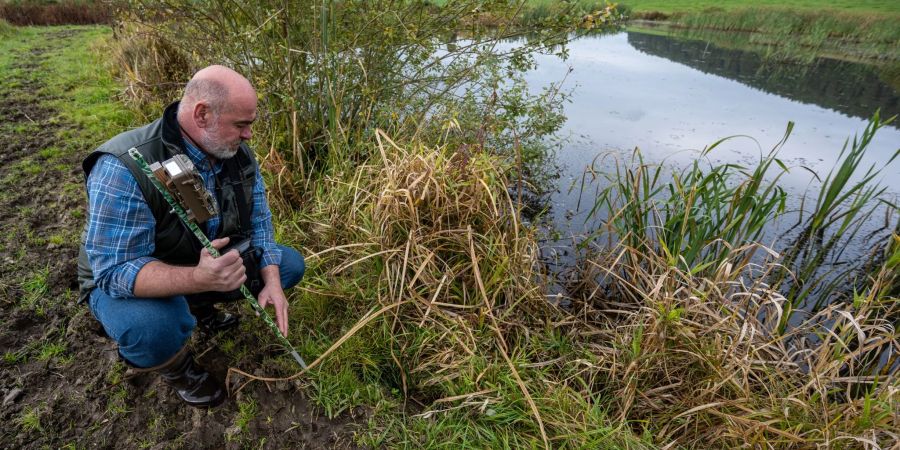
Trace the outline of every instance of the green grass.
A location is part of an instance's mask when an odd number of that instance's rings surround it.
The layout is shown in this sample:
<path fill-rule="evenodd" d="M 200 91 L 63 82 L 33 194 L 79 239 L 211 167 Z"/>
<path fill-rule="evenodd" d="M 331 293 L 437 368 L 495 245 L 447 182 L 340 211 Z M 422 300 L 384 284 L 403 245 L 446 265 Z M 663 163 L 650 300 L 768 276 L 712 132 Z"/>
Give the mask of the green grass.
<path fill-rule="evenodd" d="M 128 392 L 126 385 L 123 383 L 126 370 L 126 366 L 120 362 L 116 362 L 110 368 L 104 377 L 107 384 L 111 387 L 106 406 L 106 413 L 111 416 L 115 416 L 127 413 L 129 411 L 127 402 Z"/>
<path fill-rule="evenodd" d="M 19 364 L 31 360 L 36 359 L 40 361 L 46 361 L 55 360 L 58 365 L 68 365 L 73 359 L 73 355 L 66 355 L 67 348 L 64 340 L 58 339 L 50 341 L 35 340 L 15 351 L 8 351 L 4 352 L 2 362 L 8 365 Z"/>
<path fill-rule="evenodd" d="M 22 72 L 22 68 L 12 68 L 20 57 L 19 51 L 26 49 L 35 44 L 35 38 L 38 34 L 35 28 L 25 27 L 13 27 L 4 21 L 0 21 L 0 33 L 9 38 L 0 39 L 0 73 L 0 80 L 4 81 L 0 86 L 0 91 L 8 91 L 14 89 L 18 86 L 10 81 Z"/>
<path fill-rule="evenodd" d="M 6 21 L 0 18 L 0 37 L 6 38 L 10 37 L 15 33 L 16 29 Z"/>
<path fill-rule="evenodd" d="M 900 66 L 900 2 L 892 2 L 888 5 L 874 2 L 847 5 L 840 3 L 810 2 L 778 3 L 756 2 L 752 4 L 730 3 L 684 2 L 681 7 L 667 3 L 663 9 L 654 8 L 658 3 L 639 4 L 641 8 L 636 7 L 627 14 L 634 18 L 663 19 L 666 30 L 688 38 L 704 40 L 724 47 L 735 47 L 756 52 L 771 60 L 809 63 L 820 56 L 873 63 L 881 67 L 887 81 L 893 83 L 893 74 Z M 641 24 L 631 25 L 642 32 L 649 31 Z M 663 13 L 670 16 L 657 17 L 655 13 Z"/>
<path fill-rule="evenodd" d="M 29 308 L 35 308 L 40 304 L 49 291 L 48 281 L 49 277 L 49 269 L 45 268 L 34 272 L 25 279 L 22 284 L 22 289 L 25 294 L 21 304 Z"/>
<path fill-rule="evenodd" d="M 46 405 L 42 404 L 41 405 L 24 409 L 16 421 L 21 428 L 25 431 L 40 431 L 43 429 L 41 423 L 41 409 Z"/>
<path fill-rule="evenodd" d="M 730 10 L 751 7 L 769 7 L 788 8 L 796 10 L 812 11 L 833 10 L 866 13 L 885 13 L 900 14 L 900 2 L 888 0 L 757 0 L 750 2 L 743 0 L 627 0 L 618 3 L 622 6 L 628 7 L 635 12 L 651 12 L 656 11 L 665 13 L 696 12 L 711 8 Z M 541 0 L 529 0 L 528 3 L 535 3 L 542 2 Z"/>
<path fill-rule="evenodd" d="M 48 147 L 43 149 L 38 153 L 41 157 L 48 160 L 53 159 L 60 158 L 63 154 L 62 150 L 57 147 Z"/>
<path fill-rule="evenodd" d="M 235 419 L 234 425 L 238 427 L 241 431 L 246 431 L 248 426 L 256 417 L 258 410 L 258 406 L 255 400 L 251 398 L 238 402 L 238 413 Z"/>
<path fill-rule="evenodd" d="M 16 364 L 27 360 L 27 353 L 23 348 L 18 351 L 8 351 L 4 352 L 3 359 L 3 363 L 11 365 Z"/>
<path fill-rule="evenodd" d="M 74 130 L 61 135 L 60 145 L 82 151 L 95 147 L 113 135 L 127 129 L 135 123 L 134 115 L 120 103 L 113 101 L 121 89 L 108 70 L 99 70 L 95 64 L 111 64 L 98 56 L 105 51 L 106 40 L 111 36 L 110 28 L 101 26 L 85 26 L 83 27 L 61 27 L 78 31 L 71 44 L 63 48 L 51 50 L 48 60 L 42 66 L 48 73 L 47 93 L 54 99 L 49 103 L 60 112 L 60 120 L 64 123 L 75 125 Z M 93 64 L 86 64 L 85 61 L 97 61 Z M 37 29 L 46 34 L 48 29 Z"/>
<path fill-rule="evenodd" d="M 57 356 L 62 355 L 66 351 L 66 347 L 64 343 L 60 342 L 54 342 L 52 343 L 47 343 L 41 347 L 38 355 L 38 359 L 42 361 L 47 361 Z"/>
<path fill-rule="evenodd" d="M 115 385 L 123 381 L 124 375 L 127 369 L 125 365 L 120 362 L 116 362 L 108 371 L 105 376 L 105 381 L 110 385 Z"/>
<path fill-rule="evenodd" d="M 108 70 L 97 70 L 110 62 L 101 56 L 106 41 L 111 35 L 111 29 L 101 26 L 64 26 L 60 27 L 14 27 L 13 39 L 0 39 L 0 92 L 11 91 L 18 87 L 10 81 L 21 73 L 21 68 L 14 67 L 20 60 L 22 54 L 40 43 L 49 42 L 51 47 L 38 69 L 29 76 L 41 80 L 41 89 L 31 94 L 41 99 L 51 99 L 45 102 L 60 114 L 51 120 L 75 126 L 59 131 L 59 140 L 50 147 L 41 150 L 40 155 L 44 158 L 54 160 L 74 152 L 84 154 L 116 133 L 134 124 L 134 114 L 114 100 L 120 89 Z M 55 37 L 58 33 L 72 33 L 66 45 L 53 45 L 61 39 Z M 4 27 L 0 23 L 0 34 Z"/>
<path fill-rule="evenodd" d="M 106 412 L 109 415 L 113 417 L 126 414 L 130 411 L 127 400 L 128 396 L 128 392 L 127 388 L 124 384 L 120 384 L 113 389 L 107 401 Z"/>
<path fill-rule="evenodd" d="M 319 406 L 328 418 L 333 418 L 350 409 L 362 405 L 374 405 L 384 398 L 383 387 L 373 379 L 367 380 L 351 367 L 347 367 L 336 373 L 329 371 L 320 373 L 310 384 L 308 394 Z M 371 354 L 367 352 L 359 355 Z"/>
<path fill-rule="evenodd" d="M 519 12 L 513 19 L 516 23 L 528 27 L 533 26 L 538 29 L 545 29 L 554 27 L 561 18 L 563 23 L 580 23 L 583 28 L 589 28 L 600 27 L 600 16 L 593 13 L 603 12 L 610 3 L 604 0 L 571 0 L 563 2 L 556 0 L 525 0 L 520 9 L 516 8 Z M 431 0 L 430 3 L 441 7 L 449 6 L 452 2 L 445 0 Z M 495 26 L 505 22 L 487 19 L 483 23 Z M 614 18 L 605 18 L 601 21 L 605 23 L 607 19 Z"/>

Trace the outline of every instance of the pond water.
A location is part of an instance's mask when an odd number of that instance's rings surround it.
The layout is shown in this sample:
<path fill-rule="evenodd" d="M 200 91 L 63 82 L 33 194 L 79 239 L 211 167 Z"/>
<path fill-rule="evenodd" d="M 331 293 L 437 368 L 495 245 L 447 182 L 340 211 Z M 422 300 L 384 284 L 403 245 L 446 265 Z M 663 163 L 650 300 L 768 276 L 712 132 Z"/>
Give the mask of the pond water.
<path fill-rule="evenodd" d="M 900 95 L 880 79 L 874 67 L 825 59 L 804 67 L 766 64 L 754 53 L 719 48 L 704 42 L 630 31 L 613 34 L 580 37 L 569 44 L 569 58 L 564 61 L 552 56 L 538 56 L 536 69 L 526 75 L 530 87 L 534 90 L 565 79 L 563 88 L 571 90 L 571 102 L 565 106 L 566 122 L 560 134 L 567 139 L 556 155 L 561 171 L 557 192 L 552 194 L 550 216 L 564 237 L 548 247 L 571 247 L 571 236 L 582 232 L 585 200 L 580 211 L 576 211 L 579 195 L 578 185 L 584 172 L 600 154 L 612 152 L 627 156 L 637 146 L 647 159 L 680 168 L 694 159 L 702 148 L 726 136 L 745 135 L 726 141 L 708 156 L 711 163 L 728 162 L 751 165 L 780 141 L 790 120 L 796 124 L 779 157 L 792 170 L 781 181 L 794 202 L 816 187 L 809 169 L 824 177 L 835 163 L 846 139 L 861 133 L 877 108 L 884 118 L 900 113 Z M 882 128 L 872 141 L 862 166 L 882 167 L 900 146 L 900 128 L 895 124 Z M 900 190 L 900 160 L 884 168 L 881 181 L 895 198 Z M 884 217 L 870 225 L 873 230 L 884 226 Z M 776 223 L 768 235 L 779 236 Z"/>

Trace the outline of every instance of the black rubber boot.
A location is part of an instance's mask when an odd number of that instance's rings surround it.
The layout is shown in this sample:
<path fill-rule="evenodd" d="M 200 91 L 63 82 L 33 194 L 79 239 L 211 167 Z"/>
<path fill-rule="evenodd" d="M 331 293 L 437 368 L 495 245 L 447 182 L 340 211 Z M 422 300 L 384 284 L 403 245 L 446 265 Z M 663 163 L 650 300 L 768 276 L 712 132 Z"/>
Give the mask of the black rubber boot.
<path fill-rule="evenodd" d="M 217 333 L 235 328 L 239 323 L 239 317 L 224 311 L 219 310 L 215 306 L 211 305 L 191 306 L 190 310 L 197 320 L 197 324 L 201 330 L 207 333 Z"/>
<path fill-rule="evenodd" d="M 210 408 L 219 405 L 226 397 L 224 390 L 214 379 L 211 374 L 195 363 L 192 353 L 185 347 L 171 359 L 161 366 L 154 368 L 168 385 L 174 388 L 181 399 L 190 406 L 205 408 Z"/>

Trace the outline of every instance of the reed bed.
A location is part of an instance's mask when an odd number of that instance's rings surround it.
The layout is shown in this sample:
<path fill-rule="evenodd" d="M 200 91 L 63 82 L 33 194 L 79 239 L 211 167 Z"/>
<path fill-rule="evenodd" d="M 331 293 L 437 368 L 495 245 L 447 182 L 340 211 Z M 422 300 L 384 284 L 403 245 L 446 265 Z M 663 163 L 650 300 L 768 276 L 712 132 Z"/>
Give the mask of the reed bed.
<path fill-rule="evenodd" d="M 588 261 L 591 271 L 611 277 L 606 289 L 583 299 L 579 315 L 599 329 L 588 333 L 593 342 L 584 344 L 607 361 L 600 371 L 619 418 L 629 423 L 646 424 L 657 442 L 704 448 L 730 448 L 744 444 L 772 448 L 795 448 L 818 443 L 833 448 L 886 448 L 896 441 L 898 383 L 891 375 L 872 375 L 866 364 L 874 353 L 896 355 L 898 344 L 893 321 L 898 312 L 896 298 L 881 298 L 884 278 L 889 270 L 881 271 L 872 286 L 855 305 L 833 304 L 782 333 L 776 331 L 788 299 L 763 282 L 739 275 L 743 260 L 740 249 L 705 277 L 696 277 L 672 267 L 665 259 L 624 245 L 612 250 L 605 250 Z M 758 277 L 778 267 L 772 260 L 756 268 Z"/>
<path fill-rule="evenodd" d="M 850 243 L 883 212 L 887 219 L 880 236 L 889 236 L 890 220 L 896 220 L 897 206 L 885 195 L 886 189 L 877 183 L 885 166 L 861 165 L 869 144 L 879 129 L 893 120 L 882 121 L 877 111 L 861 134 L 845 142 L 834 168 L 822 177 L 815 175 L 820 185 L 817 191 L 804 194 L 799 205 L 787 210 L 787 194 L 778 181 L 791 170 L 778 157 L 779 150 L 789 138 L 793 125 L 789 123 L 783 138 L 752 167 L 730 164 L 711 164 L 707 160 L 727 138 L 705 148 L 687 168 L 668 172 L 661 163 L 646 163 L 638 150 L 628 162 L 619 158 L 599 157 L 581 181 L 582 195 L 594 199 L 587 216 L 603 218 L 603 224 L 590 238 L 605 239 L 610 247 L 618 240 L 644 253 L 664 256 L 668 265 L 697 276 L 710 276 L 727 258 L 739 253 L 744 257 L 743 266 L 760 256 L 759 248 L 746 245 L 766 241 L 779 256 L 778 263 L 783 267 L 766 276 L 769 282 L 789 299 L 788 308 L 814 310 L 834 301 L 846 301 L 849 286 L 854 287 L 854 274 L 862 269 L 866 261 L 840 259 Z M 789 217 L 797 224 L 781 237 L 764 235 L 765 225 Z M 899 148 L 885 163 L 889 166 L 900 154 Z M 866 284 L 863 276 L 857 281 Z"/>
<path fill-rule="evenodd" d="M 896 442 L 898 382 L 894 374 L 898 365 L 896 233 L 886 232 L 888 243 L 877 265 L 856 260 L 836 275 L 833 265 L 844 247 L 879 207 L 896 212 L 896 205 L 879 203 L 884 190 L 873 181 L 882 168 L 859 166 L 869 142 L 882 124 L 877 113 L 858 139 L 847 142 L 834 169 L 825 177 L 809 211 L 803 211 L 792 240 L 771 240 L 778 247 L 761 246 L 762 225 L 785 214 L 784 195 L 777 182 L 788 169 L 776 156 L 783 139 L 753 167 L 696 163 L 683 170 L 664 174 L 662 165 L 645 163 L 638 152 L 631 161 L 617 161 L 605 173 L 607 184 L 598 194 L 591 213 L 603 218 L 604 226 L 582 244 L 581 266 L 570 282 L 583 323 L 599 328 L 592 349 L 613 361 L 603 370 L 621 421 L 650 424 L 659 443 L 674 441 L 691 447 L 751 445 L 773 447 L 802 447 L 813 442 L 835 448 L 885 448 Z M 714 151 L 719 141 L 703 152 Z"/>

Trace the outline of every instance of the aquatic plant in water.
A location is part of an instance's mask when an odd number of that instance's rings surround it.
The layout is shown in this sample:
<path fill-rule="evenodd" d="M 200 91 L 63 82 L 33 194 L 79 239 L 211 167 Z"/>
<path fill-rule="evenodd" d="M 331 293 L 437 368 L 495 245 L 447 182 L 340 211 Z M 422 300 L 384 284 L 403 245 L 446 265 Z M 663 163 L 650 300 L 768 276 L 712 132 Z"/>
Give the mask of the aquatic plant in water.
<path fill-rule="evenodd" d="M 766 224 L 776 221 L 787 214 L 796 215 L 801 232 L 790 239 L 776 241 L 770 252 L 776 252 L 781 269 L 770 274 L 768 281 L 773 287 L 783 289 L 791 309 L 806 305 L 811 295 L 817 298 L 806 308 L 814 312 L 832 301 L 831 295 L 848 294 L 844 281 L 863 266 L 862 261 L 843 265 L 839 272 L 831 257 L 838 256 L 879 208 L 896 211 L 897 206 L 881 198 L 886 189 L 876 183 L 884 167 L 871 166 L 863 172 L 860 166 L 867 147 L 877 130 L 885 124 L 876 113 L 860 137 L 847 142 L 833 170 L 822 179 L 818 194 L 811 202 L 803 201 L 799 211 L 785 211 L 786 192 L 778 182 L 790 170 L 776 155 L 789 137 L 793 125 L 789 124 L 783 138 L 753 168 L 730 164 L 713 165 L 705 158 L 726 140 L 721 140 L 705 148 L 694 162 L 683 170 L 664 173 L 662 164 L 649 164 L 637 150 L 630 163 L 616 162 L 613 168 L 594 167 L 590 172 L 606 179 L 605 187 L 599 191 L 587 217 L 604 217 L 604 223 L 595 234 L 595 238 L 610 237 L 638 251 L 663 256 L 670 266 L 700 277 L 717 271 L 722 263 L 739 251 L 743 255 L 741 267 L 751 262 L 759 250 Z M 590 245 L 590 239 L 585 239 L 581 246 Z M 815 202 L 807 212 L 803 206 Z M 898 149 L 888 164 L 900 154 Z"/>

